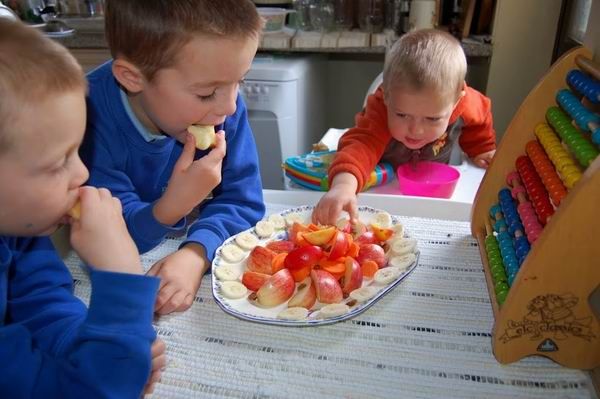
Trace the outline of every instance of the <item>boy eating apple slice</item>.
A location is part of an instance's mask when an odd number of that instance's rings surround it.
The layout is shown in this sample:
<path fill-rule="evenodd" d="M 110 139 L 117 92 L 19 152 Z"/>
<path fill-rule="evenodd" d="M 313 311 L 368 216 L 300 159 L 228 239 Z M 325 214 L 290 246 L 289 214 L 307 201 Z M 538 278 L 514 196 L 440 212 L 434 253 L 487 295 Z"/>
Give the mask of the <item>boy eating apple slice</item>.
<path fill-rule="evenodd" d="M 188 132 L 194 136 L 196 143 L 196 148 L 200 150 L 205 150 L 212 147 L 216 145 L 216 137 L 213 126 L 205 125 L 190 125 L 187 129 Z"/>

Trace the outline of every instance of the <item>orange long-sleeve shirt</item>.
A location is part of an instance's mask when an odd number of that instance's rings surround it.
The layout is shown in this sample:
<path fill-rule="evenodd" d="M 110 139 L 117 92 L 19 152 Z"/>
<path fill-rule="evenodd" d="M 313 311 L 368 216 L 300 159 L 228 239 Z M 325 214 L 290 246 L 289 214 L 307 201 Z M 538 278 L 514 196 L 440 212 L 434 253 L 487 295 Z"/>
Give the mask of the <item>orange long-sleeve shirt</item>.
<path fill-rule="evenodd" d="M 345 133 L 340 140 L 336 156 L 328 171 L 328 176 L 330 184 L 336 175 L 343 172 L 351 173 L 357 178 L 358 184 L 357 192 L 361 191 L 371 172 L 389 147 L 393 146 L 402 151 L 402 147 L 408 151 L 401 143 L 393 139 L 388 128 L 387 108 L 384 102 L 383 90 L 381 86 L 375 93 L 368 97 L 367 104 L 364 110 L 358 113 L 355 118 L 356 125 Z M 479 92 L 465 85 L 465 94 L 454 109 L 449 121 L 449 128 L 454 127 L 460 129 L 458 136 L 459 144 L 463 151 L 471 158 L 496 148 L 490 100 Z M 447 140 L 445 135 L 444 139 L 427 145 L 428 148 L 435 147 L 434 151 L 436 155 L 442 146 L 451 146 L 452 140 Z"/>

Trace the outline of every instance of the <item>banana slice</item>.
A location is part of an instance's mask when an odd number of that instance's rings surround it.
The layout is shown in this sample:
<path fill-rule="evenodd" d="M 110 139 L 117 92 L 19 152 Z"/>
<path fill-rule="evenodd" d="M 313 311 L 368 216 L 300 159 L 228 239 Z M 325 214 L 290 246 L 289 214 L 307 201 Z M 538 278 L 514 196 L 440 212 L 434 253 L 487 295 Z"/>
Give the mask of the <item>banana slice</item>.
<path fill-rule="evenodd" d="M 272 223 L 275 229 L 280 230 L 285 228 L 286 227 L 286 223 L 284 218 L 279 214 L 272 214 L 268 216 L 268 221 Z"/>
<path fill-rule="evenodd" d="M 214 268 L 214 273 L 217 278 L 222 281 L 230 281 L 237 280 L 240 274 L 237 269 L 230 265 L 221 265 L 223 266 L 218 266 Z"/>
<path fill-rule="evenodd" d="M 297 213 L 288 213 L 284 218 L 287 225 L 288 226 L 292 226 L 295 222 L 299 223 L 304 224 L 305 222 L 304 218 L 299 214 Z"/>
<path fill-rule="evenodd" d="M 350 292 L 349 297 L 355 300 L 360 303 L 361 302 L 365 302 L 374 297 L 379 291 L 376 287 L 370 286 L 366 286 L 357 289 Z"/>
<path fill-rule="evenodd" d="M 378 212 L 374 217 L 371 223 L 381 228 L 387 228 L 391 227 L 392 223 L 392 219 L 390 214 L 387 212 Z"/>
<path fill-rule="evenodd" d="M 259 241 L 257 237 L 251 233 L 249 232 L 243 232 L 236 236 L 235 241 L 238 246 L 243 249 L 246 250 L 250 251 L 251 250 L 258 245 Z"/>
<path fill-rule="evenodd" d="M 300 307 L 291 307 L 284 310 L 277 315 L 277 318 L 287 320 L 301 320 L 306 319 L 308 315 L 308 311 L 306 308 Z"/>
<path fill-rule="evenodd" d="M 402 270 L 396 267 L 387 267 L 380 269 L 375 273 L 374 278 L 375 283 L 384 285 L 388 284 L 392 282 L 396 279 L 402 274 Z"/>
<path fill-rule="evenodd" d="M 397 238 L 390 243 L 390 251 L 392 256 L 397 256 L 415 252 L 417 244 L 417 240 L 413 238 Z"/>
<path fill-rule="evenodd" d="M 408 268 L 416 259 L 416 255 L 411 252 L 401 255 L 397 256 L 393 256 L 389 261 L 389 267 L 394 268 L 400 269 L 402 272 Z"/>
<path fill-rule="evenodd" d="M 68 215 L 72 217 L 73 219 L 78 220 L 80 219 L 81 215 L 81 205 L 79 200 L 77 200 L 77 201 L 73 207 L 68 211 Z"/>
<path fill-rule="evenodd" d="M 339 316 L 349 312 L 350 309 L 348 305 L 340 303 L 330 304 L 325 306 L 320 309 L 319 314 L 319 318 L 329 318 Z"/>
<path fill-rule="evenodd" d="M 274 232 L 275 229 L 273 224 L 268 221 L 262 220 L 256 223 L 255 230 L 259 237 L 264 238 L 270 237 Z"/>
<path fill-rule="evenodd" d="M 231 263 L 235 263 L 239 262 L 243 259 L 245 254 L 243 250 L 238 246 L 233 244 L 229 244 L 224 246 L 221 250 L 221 255 L 224 260 Z"/>
<path fill-rule="evenodd" d="M 404 226 L 399 222 L 392 226 L 393 231 L 394 229 L 394 233 L 393 237 L 403 237 L 404 233 Z"/>
<path fill-rule="evenodd" d="M 201 150 L 205 150 L 215 145 L 216 143 L 216 136 L 214 130 L 214 126 L 202 125 L 190 125 L 186 130 L 195 137 L 196 144 L 196 148 Z"/>
<path fill-rule="evenodd" d="M 225 281 L 221 283 L 221 292 L 226 298 L 233 299 L 239 299 L 244 297 L 247 293 L 247 288 L 241 283 L 237 281 Z"/>

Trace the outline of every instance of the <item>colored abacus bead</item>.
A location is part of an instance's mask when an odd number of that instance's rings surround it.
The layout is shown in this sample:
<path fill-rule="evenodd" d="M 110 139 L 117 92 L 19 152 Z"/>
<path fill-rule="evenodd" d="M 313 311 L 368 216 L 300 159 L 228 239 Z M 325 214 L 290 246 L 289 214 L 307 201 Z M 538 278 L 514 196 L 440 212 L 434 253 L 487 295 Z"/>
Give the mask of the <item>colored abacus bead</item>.
<path fill-rule="evenodd" d="M 567 193 L 567 191 L 542 146 L 538 141 L 532 140 L 526 144 L 526 151 L 532 160 L 533 163 L 536 170 L 540 176 L 555 206 L 558 206 Z"/>
<path fill-rule="evenodd" d="M 575 155 L 580 164 L 585 167 L 589 166 L 598 155 L 598 150 L 594 148 L 594 146 L 583 138 L 580 133 L 570 122 L 569 118 L 557 107 L 550 107 L 546 113 L 546 117 L 550 123 Z"/>
<path fill-rule="evenodd" d="M 579 128 L 585 131 L 590 131 L 589 123 L 596 123 L 600 122 L 600 116 L 596 115 L 585 107 L 571 91 L 567 89 L 562 89 L 556 94 L 556 99 L 559 104 L 571 117 L 577 124 Z"/>
<path fill-rule="evenodd" d="M 517 170 L 525 186 L 529 198 L 533 204 L 534 209 L 542 225 L 546 224 L 550 216 L 553 214 L 554 210 L 549 200 L 548 193 L 528 156 L 521 156 L 516 160 Z"/>
<path fill-rule="evenodd" d="M 574 69 L 569 72 L 566 77 L 568 83 L 580 93 L 584 95 L 590 102 L 596 104 L 600 103 L 600 82 L 597 81 L 588 76 L 584 73 L 578 70 Z"/>

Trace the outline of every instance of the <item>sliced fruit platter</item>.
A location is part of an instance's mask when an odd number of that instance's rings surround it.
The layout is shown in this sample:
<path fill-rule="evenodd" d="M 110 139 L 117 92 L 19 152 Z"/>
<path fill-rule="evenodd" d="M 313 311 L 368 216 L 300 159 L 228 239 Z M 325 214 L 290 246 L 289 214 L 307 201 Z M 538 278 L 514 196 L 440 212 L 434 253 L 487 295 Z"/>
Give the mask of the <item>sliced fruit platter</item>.
<path fill-rule="evenodd" d="M 226 240 L 217 250 L 212 266 L 212 288 L 214 297 L 223 310 L 239 318 L 260 323 L 296 326 L 329 324 L 354 317 L 372 305 L 413 271 L 418 263 L 417 241 L 407 235 L 398 218 L 384 211 L 368 207 L 359 207 L 359 220 L 353 223 L 342 217 L 335 226 L 314 225 L 310 221 L 313 207 L 305 206 L 270 215 L 257 223 L 255 227 L 240 233 Z"/>

